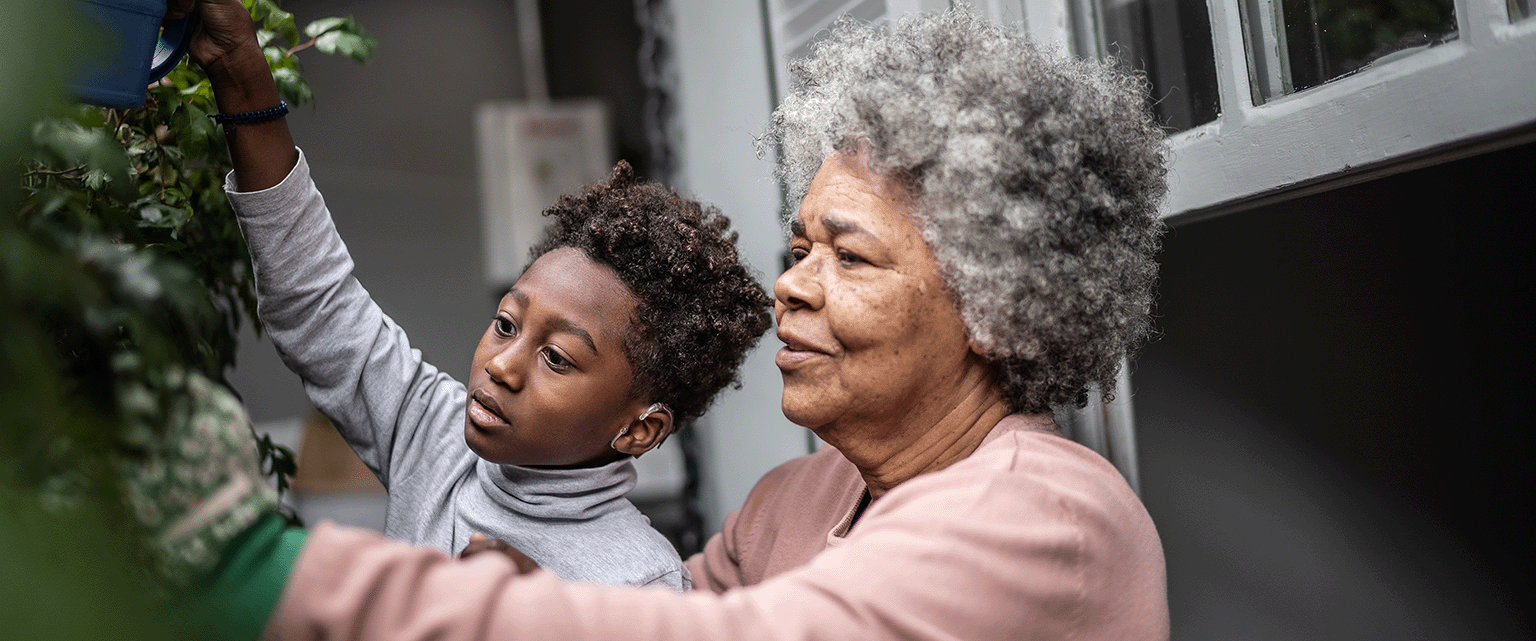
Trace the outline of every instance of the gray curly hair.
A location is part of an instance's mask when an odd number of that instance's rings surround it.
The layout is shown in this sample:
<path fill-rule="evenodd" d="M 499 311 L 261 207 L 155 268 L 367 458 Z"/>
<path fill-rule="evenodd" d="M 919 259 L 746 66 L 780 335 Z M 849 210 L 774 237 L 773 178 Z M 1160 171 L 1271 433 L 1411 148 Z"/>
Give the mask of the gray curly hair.
<path fill-rule="evenodd" d="M 780 176 L 794 204 L 803 199 L 824 158 L 834 152 L 852 153 L 864 146 L 871 168 L 899 179 L 915 195 L 917 222 L 955 299 L 971 339 L 983 349 L 1013 410 L 1034 413 L 1065 405 L 1084 406 L 1091 384 L 1109 394 L 1123 358 L 1133 353 L 1148 336 L 1162 229 L 1156 208 L 1166 189 L 1162 131 L 1147 112 L 1147 86 L 1143 76 L 1117 70 L 1112 63 L 1077 59 L 1039 47 L 1022 35 L 982 19 L 963 6 L 942 13 L 905 17 L 891 27 L 841 19 L 806 58 L 792 62 L 793 90 L 774 114 L 771 127 L 758 144 L 761 153 L 781 144 Z"/>

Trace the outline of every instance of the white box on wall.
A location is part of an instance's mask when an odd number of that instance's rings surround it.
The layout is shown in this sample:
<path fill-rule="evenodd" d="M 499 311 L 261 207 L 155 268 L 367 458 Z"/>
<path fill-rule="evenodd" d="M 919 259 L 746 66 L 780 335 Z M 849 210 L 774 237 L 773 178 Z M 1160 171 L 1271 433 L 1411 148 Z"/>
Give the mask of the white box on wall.
<path fill-rule="evenodd" d="M 537 103 L 526 101 L 499 101 L 482 103 L 477 110 L 476 128 L 479 153 L 487 284 L 498 287 L 512 284 L 520 274 L 529 251 L 547 225 L 541 211 L 557 202 L 560 195 L 577 191 L 583 185 L 607 177 L 615 157 L 606 103 L 594 98 Z"/>

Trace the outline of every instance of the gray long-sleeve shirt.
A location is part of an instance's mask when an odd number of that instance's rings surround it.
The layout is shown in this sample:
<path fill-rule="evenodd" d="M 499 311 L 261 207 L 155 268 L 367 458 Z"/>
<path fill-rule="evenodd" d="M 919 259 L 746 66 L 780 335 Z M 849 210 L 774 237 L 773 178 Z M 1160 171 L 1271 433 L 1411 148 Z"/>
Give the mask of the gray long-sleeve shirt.
<path fill-rule="evenodd" d="M 286 365 L 301 377 L 310 399 L 331 421 L 389 492 L 385 535 L 458 553 L 476 531 L 509 543 L 564 579 L 632 585 L 666 585 L 678 590 L 690 589 L 691 580 L 674 548 L 624 496 L 635 484 L 636 473 L 629 459 L 590 469 L 554 470 L 494 464 L 475 455 L 464 441 L 466 386 L 422 360 L 420 352 L 410 348 L 406 335 L 376 304 L 352 273 L 353 263 L 312 180 L 302 151 L 297 165 L 279 185 L 257 192 L 239 192 L 232 172 L 224 185 L 255 263 L 259 315 Z"/>

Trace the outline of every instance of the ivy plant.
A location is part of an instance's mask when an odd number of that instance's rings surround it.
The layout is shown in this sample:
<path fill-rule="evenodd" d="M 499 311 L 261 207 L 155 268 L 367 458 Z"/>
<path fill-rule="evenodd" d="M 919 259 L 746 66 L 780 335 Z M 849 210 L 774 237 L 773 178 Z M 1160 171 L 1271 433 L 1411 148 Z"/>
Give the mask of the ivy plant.
<path fill-rule="evenodd" d="M 198 66 L 186 60 L 147 90 L 146 104 L 134 109 L 105 109 L 54 98 L 20 141 L 8 130 L 5 152 L 19 161 L 16 186 L 0 189 L 7 220 L 0 227 L 0 393 L 0 449 L 11 455 L 0 461 L 0 503 L 37 499 L 46 511 L 62 514 L 86 504 L 108 505 L 112 482 L 107 460 L 127 430 L 157 423 L 172 400 L 164 372 L 188 367 L 222 383 L 235 360 L 237 336 L 246 320 L 260 333 L 249 255 L 222 187 L 231 165 L 223 133 L 207 115 L 217 110 L 209 82 Z M 301 74 L 300 55 L 331 54 L 367 61 L 377 42 L 350 17 L 322 17 L 300 26 L 275 0 L 243 0 L 258 26 L 258 37 L 282 96 L 294 106 L 314 99 Z M 294 471 L 293 453 L 264 439 L 261 444 L 264 466 L 283 490 Z M 24 10 L 53 25 L 70 24 L 63 10 L 54 6 Z M 24 86 L 29 94 L 59 96 L 53 93 Z M 159 401 L 145 406 L 143 390 Z"/>

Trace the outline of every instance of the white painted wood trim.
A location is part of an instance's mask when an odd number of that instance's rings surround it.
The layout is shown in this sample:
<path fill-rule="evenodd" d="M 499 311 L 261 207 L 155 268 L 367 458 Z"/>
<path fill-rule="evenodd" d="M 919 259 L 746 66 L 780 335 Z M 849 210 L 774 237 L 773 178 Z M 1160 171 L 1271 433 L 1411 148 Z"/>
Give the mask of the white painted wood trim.
<path fill-rule="evenodd" d="M 1223 113 L 1215 122 L 1174 135 L 1171 139 L 1170 192 L 1162 209 L 1166 217 L 1197 216 L 1366 167 L 1379 166 L 1507 132 L 1519 132 L 1536 126 L 1536 19 L 1511 24 L 1502 0 L 1468 0 L 1458 4 L 1459 39 L 1374 65 L 1353 75 L 1255 107 L 1251 97 L 1239 11 L 1227 2 L 1210 2 Z"/>

